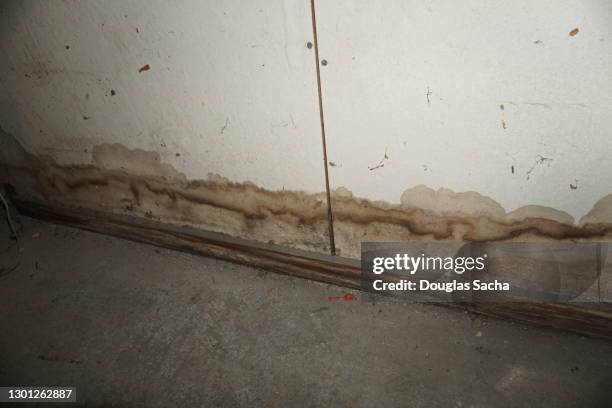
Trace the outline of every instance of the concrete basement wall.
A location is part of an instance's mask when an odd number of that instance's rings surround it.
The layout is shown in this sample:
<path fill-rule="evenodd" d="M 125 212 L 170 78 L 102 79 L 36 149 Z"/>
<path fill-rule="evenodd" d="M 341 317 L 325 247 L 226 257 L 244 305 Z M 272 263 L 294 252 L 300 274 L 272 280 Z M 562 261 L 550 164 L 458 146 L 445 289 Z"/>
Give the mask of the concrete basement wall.
<path fill-rule="evenodd" d="M 313 40 L 309 2 L 292 0 L 258 1 L 20 1 L 3 1 L 0 6 L 0 79 L 0 127 L 14 138 L 12 150 L 25 150 L 31 156 L 21 167 L 35 165 L 39 183 L 31 189 L 48 199 L 119 209 L 176 223 L 186 223 L 243 237 L 319 251 L 329 251 L 326 202 L 323 163 L 313 50 L 306 47 Z M 15 157 L 4 134 L 3 158 Z M 23 176 L 10 179 L 14 185 L 25 183 Z"/>
<path fill-rule="evenodd" d="M 362 0 L 347 0 L 336 2 L 318 1 L 320 55 L 329 62 L 322 72 L 332 188 L 346 187 L 354 196 L 449 214 L 466 213 L 473 219 L 522 220 L 528 217 L 551 219 L 566 224 L 580 223 L 598 201 L 612 192 L 612 2 L 605 0 L 497 0 L 493 1 L 391 0 L 381 3 Z M 403 227 L 356 224 L 349 218 L 335 217 L 336 240 L 342 251 L 357 254 L 357 239 L 411 239 Z M 453 227 L 453 235 L 465 236 L 465 229 L 473 229 L 475 222 Z M 506 234 L 494 227 L 486 234 L 482 228 L 479 237 L 498 238 Z M 337 210 L 346 207 L 344 195 L 333 204 Z M 598 206 L 610 208 L 611 198 Z M 581 222 L 592 221 L 590 215 Z"/>
<path fill-rule="evenodd" d="M 305 45 L 313 41 L 309 0 L 251 2 L 227 1 L 122 1 L 100 2 L 3 1 L 0 7 L 0 110 L 2 178 L 17 190 L 47 200 L 130 213 L 226 233 L 245 238 L 323 252 L 330 251 L 323 159 L 313 50 Z M 349 0 L 317 3 L 320 57 L 329 63 L 321 66 L 336 244 L 339 255 L 358 257 L 361 240 L 516 240 L 609 239 L 612 229 L 612 177 L 610 122 L 612 107 L 612 5 L 607 0 L 579 1 L 388 1 L 383 4 Z"/>

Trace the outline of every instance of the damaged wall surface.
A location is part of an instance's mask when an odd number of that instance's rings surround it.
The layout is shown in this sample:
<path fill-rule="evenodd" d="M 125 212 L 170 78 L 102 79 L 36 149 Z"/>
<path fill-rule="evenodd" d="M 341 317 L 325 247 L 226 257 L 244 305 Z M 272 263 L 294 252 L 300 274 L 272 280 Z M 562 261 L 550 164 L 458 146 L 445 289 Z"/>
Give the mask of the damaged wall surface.
<path fill-rule="evenodd" d="M 278 0 L 257 2 L 217 1 L 114 1 L 108 2 L 4 1 L 0 6 L 0 125 L 3 130 L 3 160 L 14 162 L 18 154 L 27 161 L 19 165 L 37 168 L 44 162 L 44 189 L 46 198 L 124 209 L 174 222 L 197 224 L 208 229 L 265 241 L 275 240 L 287 245 L 328 252 L 329 242 L 325 204 L 317 194 L 325 190 L 313 49 L 306 47 L 313 37 L 308 1 Z M 215 195 L 215 204 L 204 203 L 193 195 Z M 290 207 L 298 216 L 278 214 L 277 208 Z M 303 222 L 300 212 L 303 206 L 309 221 L 315 211 L 317 221 Z M 26 181 L 14 178 L 10 182 L 16 186 Z M 301 192 L 315 194 L 302 200 Z M 197 187 L 186 180 L 198 180 Z M 17 140 L 9 142 L 7 134 Z"/>
<path fill-rule="evenodd" d="M 143 1 L 102 3 L 96 2 L 4 1 L 0 7 L 0 91 L 0 157 L 3 181 L 38 199 L 129 213 L 289 247 L 325 252 L 331 251 L 310 7 L 309 1 L 281 0 L 271 2 Z M 500 241 L 517 240 L 609 239 L 612 233 L 612 140 L 609 136 L 612 85 L 612 7 L 604 0 L 588 2 L 471 1 L 461 6 L 445 1 L 391 1 L 381 5 L 349 0 L 317 3 L 322 85 L 336 248 L 341 256 L 358 257 L 361 241 L 438 240 Z"/>

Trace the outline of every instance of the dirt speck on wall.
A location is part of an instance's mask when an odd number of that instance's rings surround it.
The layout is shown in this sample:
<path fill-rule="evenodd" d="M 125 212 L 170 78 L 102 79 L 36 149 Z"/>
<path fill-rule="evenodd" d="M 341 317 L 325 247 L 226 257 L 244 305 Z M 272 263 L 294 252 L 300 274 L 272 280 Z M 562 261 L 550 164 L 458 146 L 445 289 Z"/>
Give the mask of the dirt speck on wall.
<path fill-rule="evenodd" d="M 0 181 L 12 184 L 19 194 L 58 203 L 132 214 L 178 225 L 187 225 L 249 239 L 320 252 L 329 252 L 328 219 L 324 193 L 312 194 L 296 191 L 270 191 L 249 182 L 233 182 L 219 175 L 211 174 L 203 180 L 189 180 L 172 166 L 162 162 L 159 153 L 137 149 L 129 149 L 120 144 L 103 144 L 92 147 L 92 164 L 59 165 L 51 157 L 31 155 L 10 135 L 2 133 L 0 157 Z M 612 238 L 612 194 L 602 198 L 577 225 L 570 215 L 559 210 L 535 205 L 525 206 L 509 213 L 497 202 L 476 192 L 456 192 L 446 189 L 434 190 L 426 186 L 418 186 L 405 190 L 398 205 L 355 197 L 347 188 L 338 188 L 331 194 L 336 245 L 339 255 L 358 258 L 361 241 L 409 241 L 442 240 L 487 242 L 511 240 L 516 241 L 581 239 L 602 240 Z"/>

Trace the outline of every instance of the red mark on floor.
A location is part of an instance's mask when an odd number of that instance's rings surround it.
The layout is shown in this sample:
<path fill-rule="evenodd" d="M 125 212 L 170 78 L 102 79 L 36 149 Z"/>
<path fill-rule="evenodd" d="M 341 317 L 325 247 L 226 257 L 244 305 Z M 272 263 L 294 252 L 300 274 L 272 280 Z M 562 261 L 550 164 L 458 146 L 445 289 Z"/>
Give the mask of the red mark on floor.
<path fill-rule="evenodd" d="M 351 301 L 356 299 L 356 297 L 351 293 L 345 293 L 342 298 L 346 301 Z"/>

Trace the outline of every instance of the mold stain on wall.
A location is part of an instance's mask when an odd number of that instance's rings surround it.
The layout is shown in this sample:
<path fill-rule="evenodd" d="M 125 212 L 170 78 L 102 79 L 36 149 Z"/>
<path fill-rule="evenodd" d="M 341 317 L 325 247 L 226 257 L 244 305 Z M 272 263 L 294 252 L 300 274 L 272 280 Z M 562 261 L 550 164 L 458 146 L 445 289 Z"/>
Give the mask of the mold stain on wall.
<path fill-rule="evenodd" d="M 36 156 L 26 151 L 13 137 L 3 132 L 0 141 L 0 180 L 14 186 L 18 194 L 57 203 L 128 213 L 139 216 L 153 218 L 172 224 L 193 226 L 238 237 L 320 252 L 329 252 L 328 222 L 325 193 L 312 194 L 296 191 L 271 191 L 248 182 L 237 183 L 213 174 L 202 180 L 189 180 L 172 166 L 162 162 L 159 153 L 137 149 L 131 150 L 120 144 L 102 144 L 92 148 L 92 164 L 59 165 L 50 156 Z M 337 188 L 332 195 L 335 238 L 339 255 L 358 259 L 361 241 L 432 241 L 447 240 L 460 241 L 607 240 L 612 237 L 612 194 L 603 198 L 576 224 L 569 214 L 551 208 L 533 205 L 522 207 L 509 213 L 497 202 L 476 192 L 456 192 L 446 189 L 434 190 L 425 186 L 418 186 L 405 190 L 398 205 L 355 197 L 346 188 Z"/>
<path fill-rule="evenodd" d="M 2 182 L 11 184 L 19 195 L 45 201 L 123 213 L 150 218 L 177 225 L 190 225 L 201 229 L 229 234 L 233 236 L 319 252 L 329 252 L 328 223 L 325 194 L 308 194 L 297 191 L 270 191 L 248 182 L 236 183 L 217 175 L 210 175 L 204 180 L 190 180 L 171 166 L 162 162 L 159 153 L 136 149 L 131 150 L 119 144 L 102 144 L 92 148 L 92 164 L 59 165 L 50 156 L 36 156 L 29 153 L 13 138 L 4 133 L 0 145 L 0 178 Z"/>
<path fill-rule="evenodd" d="M 359 257 L 361 241 L 460 241 L 483 242 L 511 241 L 516 242 L 578 240 L 609 241 L 612 237 L 612 193 L 597 202 L 591 211 L 576 224 L 571 215 L 553 208 L 528 204 L 509 213 L 495 200 L 475 192 L 454 192 L 448 189 L 434 190 L 426 186 L 420 185 L 404 191 L 399 204 L 376 202 L 354 197 L 348 189 L 340 188 L 335 190 L 332 196 L 335 238 L 341 255 L 349 257 Z"/>

